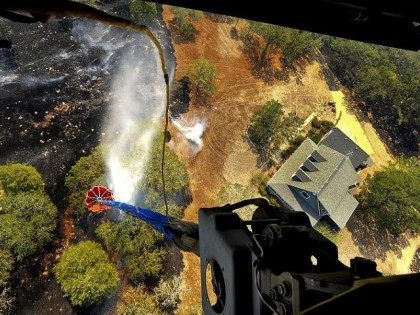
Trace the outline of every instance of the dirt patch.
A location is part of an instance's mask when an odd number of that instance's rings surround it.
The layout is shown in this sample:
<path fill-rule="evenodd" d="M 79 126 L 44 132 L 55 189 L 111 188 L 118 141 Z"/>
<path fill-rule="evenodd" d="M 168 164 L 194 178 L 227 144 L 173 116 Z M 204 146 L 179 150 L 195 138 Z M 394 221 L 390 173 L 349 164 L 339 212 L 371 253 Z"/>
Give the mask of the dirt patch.
<path fill-rule="evenodd" d="M 412 272 L 416 272 L 411 269 L 412 263 L 415 258 L 416 253 L 420 247 L 420 236 L 418 235 L 416 236 L 407 238 L 408 245 L 401 248 L 401 250 L 397 252 L 393 251 L 389 251 L 385 253 L 385 258 L 376 260 L 378 270 L 382 272 L 387 275 L 398 274 L 404 274 Z"/>
<path fill-rule="evenodd" d="M 281 81 L 271 87 L 271 91 L 272 98 L 279 100 L 284 105 L 287 112 L 295 111 L 301 118 L 306 119 L 312 112 L 316 111 L 332 100 L 332 98 L 327 84 L 323 78 L 320 65 L 318 62 L 309 62 L 299 73 L 295 74 L 291 73 L 288 81 Z"/>
<path fill-rule="evenodd" d="M 360 251 L 353 239 L 352 234 L 347 228 L 346 228 L 341 231 L 340 232 L 340 239 L 338 247 L 339 259 L 341 262 L 348 266 L 350 266 L 350 259 L 351 259 L 355 257 L 361 257 L 363 256 Z"/>
<path fill-rule="evenodd" d="M 257 159 L 246 140 L 246 130 L 252 113 L 269 99 L 276 99 L 283 103 L 286 112 L 294 111 L 304 119 L 320 106 L 331 100 L 328 86 L 323 79 L 318 62 L 306 62 L 298 73 L 290 73 L 287 81 L 278 80 L 269 84 L 254 75 L 248 57 L 243 54 L 243 42 L 231 36 L 233 24 L 217 23 L 206 16 L 195 24 L 197 32 L 194 42 L 179 42 L 174 44 L 177 63 L 176 79 L 181 80 L 191 62 L 198 58 L 207 58 L 213 62 L 217 70 L 216 92 L 203 106 L 191 93 L 188 111 L 180 114 L 181 118 L 190 121 L 197 117 L 206 119 L 207 127 L 203 137 L 204 146 L 201 152 L 194 156 L 189 155 L 183 140 L 174 127 L 170 127 L 173 138 L 175 151 L 186 163 L 190 178 L 190 184 L 193 201 L 185 211 L 184 219 L 197 222 L 198 208 L 214 206 L 219 202 L 217 196 L 220 189 L 228 183 L 237 183 L 245 186 L 250 184 L 251 177 L 257 169 L 256 163 Z M 193 255 L 184 254 L 184 269 L 181 275 L 182 280 L 181 301 L 177 313 L 184 314 L 201 312 L 199 259 Z M 168 7 L 164 7 L 163 16 L 166 23 L 174 18 Z M 246 22 L 242 21 L 236 26 L 239 30 L 245 26 Z"/>
<path fill-rule="evenodd" d="M 385 275 L 406 274 L 412 272 L 418 272 L 416 262 L 417 257 L 420 247 L 420 235 L 410 235 L 406 234 L 398 237 L 394 237 L 383 231 L 382 233 L 374 232 L 368 239 L 364 239 L 362 243 L 373 245 L 367 247 L 360 244 L 360 240 L 355 237 L 355 233 L 350 232 L 347 228 L 340 232 L 340 243 L 338 247 L 339 259 L 349 267 L 351 258 L 358 257 L 363 257 L 374 260 L 377 264 L 377 270 L 381 272 Z M 380 253 L 374 249 L 376 247 L 379 249 Z M 385 236 L 380 234 L 388 234 Z M 376 233 L 377 237 L 374 236 Z"/>
<path fill-rule="evenodd" d="M 228 156 L 224 165 L 223 173 L 226 180 L 231 183 L 235 183 L 243 185 L 249 185 L 251 179 L 253 174 L 255 174 L 258 170 L 256 166 L 257 164 L 257 157 L 253 154 L 249 145 L 241 139 L 240 139 L 234 143 L 232 147 L 232 150 Z"/>
<path fill-rule="evenodd" d="M 393 160 L 393 156 L 390 153 L 386 145 L 382 142 L 372 124 L 368 122 L 364 122 L 362 125 L 363 129 L 373 148 L 374 152 L 371 156 L 374 163 L 375 164 L 382 167 L 386 166 Z"/>

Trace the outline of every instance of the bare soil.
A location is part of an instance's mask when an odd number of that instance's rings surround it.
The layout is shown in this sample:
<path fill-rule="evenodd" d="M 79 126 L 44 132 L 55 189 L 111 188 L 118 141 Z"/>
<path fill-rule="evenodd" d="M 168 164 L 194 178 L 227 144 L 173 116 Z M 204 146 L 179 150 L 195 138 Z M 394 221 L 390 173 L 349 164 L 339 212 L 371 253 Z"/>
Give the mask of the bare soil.
<path fill-rule="evenodd" d="M 188 121 L 196 117 L 207 119 L 207 128 L 203 136 L 204 144 L 202 151 L 193 157 L 187 154 L 179 135 L 172 125 L 170 129 L 175 143 L 174 148 L 187 165 L 193 201 L 185 210 L 184 219 L 197 222 L 198 208 L 216 206 L 218 201 L 216 197 L 219 191 L 227 182 L 248 185 L 251 178 L 258 170 L 256 156 L 252 151 L 246 139 L 246 130 L 252 113 L 268 100 L 274 98 L 284 104 L 286 112 L 294 111 L 304 119 L 319 107 L 332 99 L 328 87 L 322 76 L 318 62 L 303 61 L 299 73 L 292 73 L 284 80 L 279 79 L 269 83 L 253 73 L 251 61 L 244 52 L 243 41 L 231 37 L 232 24 L 214 22 L 205 15 L 196 25 L 198 32 L 194 40 L 189 42 L 175 41 L 174 46 L 177 63 L 176 80 L 181 79 L 190 63 L 198 58 L 209 58 L 215 65 L 217 73 L 216 93 L 205 102 L 196 98 L 194 94 L 190 94 L 189 110 L 181 116 Z M 199 258 L 185 252 L 184 257 L 184 269 L 181 275 L 182 279 L 181 302 L 178 309 L 179 314 L 201 313 Z M 163 17 L 170 29 L 173 16 L 168 7 L 164 7 Z M 237 26 L 239 30 L 245 26 L 245 22 L 240 21 Z"/>
<path fill-rule="evenodd" d="M 206 15 L 195 24 L 198 31 L 194 39 L 187 41 L 174 39 L 174 47 L 177 64 L 175 76 L 177 80 L 182 79 L 189 65 L 198 58 L 208 58 L 214 63 L 217 72 L 216 93 L 206 100 L 198 99 L 193 93 L 189 93 L 189 103 L 181 117 L 189 122 L 197 118 L 206 119 L 207 127 L 203 137 L 204 148 L 196 155 L 192 155 L 187 147 L 188 143 L 174 126 L 170 126 L 173 147 L 181 159 L 187 164 L 193 201 L 185 210 L 184 219 L 197 222 L 198 208 L 218 205 L 218 193 L 228 182 L 248 186 L 253 175 L 258 172 L 257 158 L 246 139 L 246 131 L 251 115 L 269 99 L 277 99 L 284 105 L 286 112 L 296 112 L 303 120 L 315 111 L 321 119 L 332 120 L 334 115 L 325 106 L 332 98 L 329 85 L 334 78 L 326 78 L 318 61 L 300 60 L 297 68 L 290 70 L 285 74 L 277 60 L 273 59 L 274 71 L 281 71 L 267 79 L 267 72 L 255 72 L 255 61 L 250 56 L 249 49 L 239 37 L 231 37 L 234 24 L 217 22 Z M 386 232 L 376 229 L 374 224 L 364 221 L 356 214 L 342 232 L 339 248 L 340 259 L 348 265 L 351 257 L 360 256 L 376 260 L 379 270 L 386 274 L 410 272 L 410 264 L 419 246 L 418 236 L 406 235 L 395 237 Z M 182 273 L 181 302 L 176 313 L 183 314 L 201 314 L 200 271 L 199 259 L 191 254 L 183 253 L 184 268 Z M 362 173 L 362 178 L 379 170 L 390 162 L 393 158 L 373 127 L 362 119 L 362 128 L 374 150 L 372 157 L 375 165 Z M 163 15 L 165 21 L 171 30 L 173 15 L 169 8 L 164 6 Z M 237 26 L 238 34 L 246 25 L 246 21 L 240 21 Z"/>

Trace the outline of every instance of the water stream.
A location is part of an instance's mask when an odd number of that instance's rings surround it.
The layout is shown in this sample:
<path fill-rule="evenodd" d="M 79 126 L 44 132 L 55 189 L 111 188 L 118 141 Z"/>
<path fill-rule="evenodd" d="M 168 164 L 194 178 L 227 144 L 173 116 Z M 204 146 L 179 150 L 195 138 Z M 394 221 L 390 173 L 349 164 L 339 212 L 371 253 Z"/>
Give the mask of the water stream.
<path fill-rule="evenodd" d="M 85 20 L 64 19 L 44 24 L 24 25 L 16 23 L 7 23 L 8 36 L 13 42 L 12 50 L 0 51 L 0 163 L 12 162 L 31 163 L 41 172 L 47 184 L 46 189 L 56 203 L 60 203 L 63 198 L 62 182 L 68 169 L 80 156 L 85 155 L 100 142 L 105 142 L 107 149 L 108 180 L 118 198 L 123 201 L 132 201 L 135 182 L 142 179 L 142 171 L 147 164 L 148 147 L 161 126 L 159 122 L 164 108 L 165 87 L 156 49 L 144 35 L 111 27 Z M 36 278 L 20 293 L 17 302 L 17 314 L 47 314 L 72 313 L 71 308 L 55 281 L 52 274 L 45 278 Z M 173 75 L 175 63 L 169 32 L 159 19 L 150 26 L 163 45 L 169 74 Z M 132 152 L 136 152 L 135 159 L 126 158 Z M 107 311 L 99 308 L 101 313 Z"/>

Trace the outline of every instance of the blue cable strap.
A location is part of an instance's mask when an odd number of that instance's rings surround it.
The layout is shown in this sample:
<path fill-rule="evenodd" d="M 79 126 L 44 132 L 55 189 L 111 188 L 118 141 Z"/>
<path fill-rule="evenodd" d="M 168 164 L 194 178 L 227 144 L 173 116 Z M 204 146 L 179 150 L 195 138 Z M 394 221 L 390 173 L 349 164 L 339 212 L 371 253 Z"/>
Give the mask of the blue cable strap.
<path fill-rule="evenodd" d="M 112 201 L 104 200 L 103 204 L 119 209 L 138 218 L 147 223 L 161 233 L 165 235 L 166 238 L 171 239 L 174 237 L 173 233 L 169 230 L 167 226 L 168 222 L 172 219 L 172 217 L 168 217 L 160 213 L 147 209 L 137 207 L 126 203 L 116 201 Z"/>

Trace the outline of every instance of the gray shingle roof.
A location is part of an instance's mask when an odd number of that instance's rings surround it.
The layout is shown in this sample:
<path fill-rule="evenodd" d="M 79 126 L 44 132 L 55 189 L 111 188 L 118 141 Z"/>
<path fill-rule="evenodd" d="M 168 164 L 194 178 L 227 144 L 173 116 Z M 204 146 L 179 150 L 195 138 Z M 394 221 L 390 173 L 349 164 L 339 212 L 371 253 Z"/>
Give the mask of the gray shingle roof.
<path fill-rule="evenodd" d="M 357 206 L 358 202 L 351 194 L 349 188 L 360 180 L 355 169 L 368 160 L 369 156 L 341 132 L 336 132 L 333 127 L 333 132 L 329 133 L 334 139 L 330 142 L 327 136 L 317 145 L 307 137 L 291 156 L 268 182 L 269 189 L 274 194 L 285 204 L 296 211 L 303 211 L 308 214 L 313 225 L 323 216 L 328 215 L 342 229 Z M 335 143 L 341 143 L 337 149 L 347 153 L 353 150 L 351 154 L 345 154 L 330 147 Z M 340 134 L 345 144 L 339 141 Z M 354 144 L 353 146 L 347 140 Z"/>
<path fill-rule="evenodd" d="M 339 129 L 334 127 L 320 140 L 319 145 L 325 145 L 339 152 L 344 155 L 348 156 L 355 169 L 362 168 L 372 163 L 367 153 L 362 150 L 359 146 L 348 137 Z"/>

